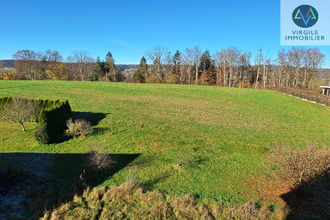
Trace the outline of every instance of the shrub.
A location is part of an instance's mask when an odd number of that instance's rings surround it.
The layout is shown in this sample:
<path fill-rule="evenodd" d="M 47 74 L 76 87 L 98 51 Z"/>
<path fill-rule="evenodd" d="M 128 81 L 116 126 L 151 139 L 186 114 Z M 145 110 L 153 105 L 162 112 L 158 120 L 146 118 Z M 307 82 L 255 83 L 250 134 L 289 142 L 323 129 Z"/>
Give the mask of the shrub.
<path fill-rule="evenodd" d="M 91 151 L 88 156 L 88 161 L 90 165 L 91 166 L 96 170 L 101 170 L 111 168 L 116 162 L 115 158 L 109 154 L 106 153 L 104 148 L 98 148 Z"/>
<path fill-rule="evenodd" d="M 159 84 L 163 81 L 160 79 L 160 77 L 153 75 L 151 75 L 147 77 L 146 82 L 149 83 Z"/>
<path fill-rule="evenodd" d="M 73 119 L 69 119 L 68 121 L 67 119 L 67 127 L 66 134 L 70 136 L 76 137 L 77 136 L 84 137 L 92 133 L 93 132 L 93 128 L 90 122 L 87 121 L 83 119 L 78 119 L 74 121 L 71 120 Z"/>
<path fill-rule="evenodd" d="M 319 176 L 328 169 L 330 168 L 330 149 L 328 148 L 321 149 L 314 146 L 309 146 L 303 149 L 293 149 L 290 147 L 281 147 L 277 146 L 275 149 L 271 150 L 269 154 L 269 158 L 272 164 L 277 168 L 276 173 L 279 178 L 286 183 L 291 190 L 295 189 L 299 186 L 302 190 L 305 184 Z"/>
<path fill-rule="evenodd" d="M 179 76 L 175 74 L 171 74 L 166 81 L 166 83 L 171 84 L 178 84 L 179 82 Z"/>
<path fill-rule="evenodd" d="M 315 78 L 311 80 L 310 81 L 308 85 L 308 89 L 313 92 L 317 93 L 321 93 L 322 92 L 322 88 L 320 88 L 320 87 L 324 82 L 322 78 Z"/>
<path fill-rule="evenodd" d="M 46 144 L 50 143 L 55 142 L 57 138 L 63 134 L 66 128 L 66 122 L 71 116 L 71 108 L 68 101 L 61 101 L 57 100 L 53 101 L 49 100 L 44 100 L 42 104 L 41 111 L 38 119 L 42 132 L 37 133 L 37 137 L 40 142 Z M 43 142 L 47 140 L 49 142 Z"/>
<path fill-rule="evenodd" d="M 242 81 L 241 80 L 238 84 L 238 88 L 246 88 L 247 85 L 245 85 L 247 84 Z"/>

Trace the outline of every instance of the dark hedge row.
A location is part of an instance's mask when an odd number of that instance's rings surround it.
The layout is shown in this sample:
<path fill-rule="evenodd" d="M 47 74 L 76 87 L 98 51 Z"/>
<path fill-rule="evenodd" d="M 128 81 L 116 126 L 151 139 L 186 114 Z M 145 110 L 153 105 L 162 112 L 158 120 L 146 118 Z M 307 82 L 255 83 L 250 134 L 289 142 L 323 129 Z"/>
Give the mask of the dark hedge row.
<path fill-rule="evenodd" d="M 71 107 L 70 106 L 68 100 L 63 101 L 57 100 L 50 100 L 46 99 L 46 100 L 39 99 L 37 100 L 31 100 L 36 103 L 37 109 L 37 114 L 30 120 L 40 123 L 36 133 L 37 140 L 43 144 L 47 144 L 56 142 L 61 135 L 62 135 L 66 128 L 66 121 L 72 117 Z M 12 102 L 12 97 L 4 97 L 0 99 L 0 109 L 6 104 Z"/>
<path fill-rule="evenodd" d="M 323 104 L 327 106 L 330 106 L 330 97 L 325 95 L 313 92 L 306 90 L 288 87 L 277 87 L 276 90 L 280 92 L 301 98 L 316 102 L 317 103 Z"/>

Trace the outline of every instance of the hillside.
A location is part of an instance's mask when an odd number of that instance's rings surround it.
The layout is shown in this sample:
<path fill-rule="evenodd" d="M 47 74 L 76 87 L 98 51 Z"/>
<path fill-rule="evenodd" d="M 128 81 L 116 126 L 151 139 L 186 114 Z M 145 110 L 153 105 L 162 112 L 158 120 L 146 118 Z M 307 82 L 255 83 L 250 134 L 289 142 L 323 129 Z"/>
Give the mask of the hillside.
<path fill-rule="evenodd" d="M 330 146 L 330 138 L 328 126 L 330 122 L 330 109 L 324 106 L 308 102 L 273 91 L 230 88 L 176 85 L 136 84 L 92 82 L 28 81 L 0 81 L 0 96 L 22 96 L 37 99 L 69 99 L 74 118 L 84 118 L 94 123 L 94 134 L 85 138 L 76 138 L 61 143 L 49 145 L 41 145 L 35 140 L 36 124 L 27 123 L 28 132 L 23 133 L 17 124 L 0 121 L 0 149 L 1 153 L 16 152 L 26 152 L 68 155 L 87 153 L 97 146 L 105 147 L 108 154 L 132 156 L 125 164 L 98 183 L 99 186 L 119 185 L 131 178 L 138 184 L 144 186 L 146 190 L 156 189 L 168 195 L 181 195 L 189 193 L 201 199 L 221 200 L 230 203 L 242 203 L 252 198 L 270 204 L 279 204 L 284 201 L 279 196 L 286 192 L 280 183 L 274 180 L 268 175 L 271 168 L 267 160 L 267 152 L 276 146 L 305 147 L 309 145 Z M 57 157 L 51 170 L 53 175 L 70 180 L 79 177 L 81 169 L 68 171 L 67 163 L 70 157 Z"/>

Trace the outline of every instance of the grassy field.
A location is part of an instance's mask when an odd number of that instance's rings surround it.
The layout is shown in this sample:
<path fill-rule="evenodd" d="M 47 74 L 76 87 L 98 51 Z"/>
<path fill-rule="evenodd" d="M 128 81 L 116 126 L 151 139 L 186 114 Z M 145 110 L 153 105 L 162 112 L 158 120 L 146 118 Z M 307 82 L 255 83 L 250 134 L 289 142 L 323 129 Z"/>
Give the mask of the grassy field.
<path fill-rule="evenodd" d="M 119 185 L 129 179 L 133 179 L 147 189 L 158 189 L 166 194 L 177 195 L 189 193 L 199 198 L 210 198 L 224 202 L 237 203 L 245 202 L 251 198 L 273 204 L 280 202 L 279 196 L 286 191 L 281 184 L 268 175 L 271 168 L 267 162 L 266 153 L 275 146 L 305 147 L 309 145 L 330 146 L 330 108 L 321 105 L 308 102 L 273 91 L 230 88 L 180 85 L 127 84 L 123 83 L 79 82 L 35 81 L 0 81 L 0 96 L 21 96 L 29 98 L 68 99 L 75 116 L 89 119 L 95 123 L 95 133 L 85 138 L 77 138 L 61 143 L 49 145 L 40 145 L 35 139 L 36 123 L 27 123 L 27 132 L 23 133 L 18 124 L 0 121 L 0 149 L 1 153 L 19 152 L 69 154 L 86 153 L 96 146 L 106 146 L 109 154 L 133 154 L 138 156 L 99 185 Z M 65 176 L 66 163 L 59 158 L 51 171 L 58 175 Z M 182 166 L 177 166 L 179 161 Z"/>

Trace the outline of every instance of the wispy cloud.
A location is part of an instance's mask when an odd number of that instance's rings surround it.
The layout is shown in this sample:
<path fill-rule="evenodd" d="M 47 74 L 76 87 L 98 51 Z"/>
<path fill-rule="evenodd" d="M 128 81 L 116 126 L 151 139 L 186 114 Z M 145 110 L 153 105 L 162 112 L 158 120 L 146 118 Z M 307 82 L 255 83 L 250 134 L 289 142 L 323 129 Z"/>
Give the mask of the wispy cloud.
<path fill-rule="evenodd" d="M 106 40 L 114 44 L 130 49 L 140 53 L 142 53 L 144 52 L 140 49 L 132 45 L 128 44 L 127 43 L 120 40 L 113 39 L 109 38 L 106 39 Z"/>

